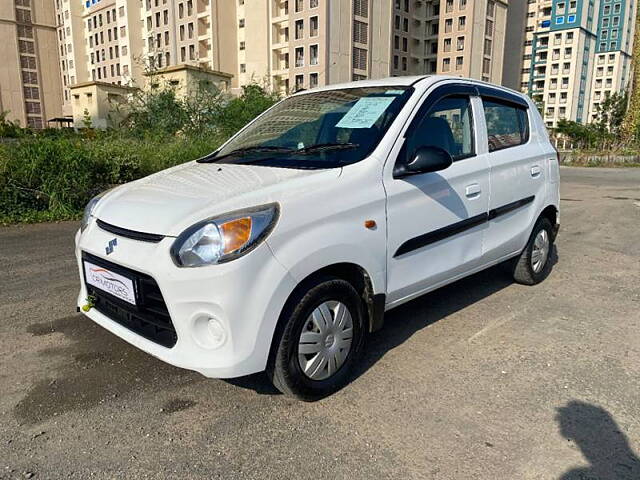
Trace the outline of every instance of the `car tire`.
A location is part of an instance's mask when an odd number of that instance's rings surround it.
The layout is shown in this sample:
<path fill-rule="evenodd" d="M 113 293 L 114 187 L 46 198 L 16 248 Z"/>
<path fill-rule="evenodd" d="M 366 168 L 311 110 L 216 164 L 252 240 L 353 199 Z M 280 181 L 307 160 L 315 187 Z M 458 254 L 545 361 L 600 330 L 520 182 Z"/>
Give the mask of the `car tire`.
<path fill-rule="evenodd" d="M 554 240 L 553 227 L 547 218 L 541 217 L 536 223 L 526 246 L 519 256 L 516 260 L 513 269 L 513 274 L 514 280 L 518 283 L 526 285 L 534 285 L 543 281 L 549 274 L 553 265 L 551 258 L 554 250 Z"/>
<path fill-rule="evenodd" d="M 352 285 L 345 280 L 330 277 L 321 279 L 307 287 L 286 304 L 280 320 L 280 326 L 274 339 L 274 348 L 267 370 L 267 374 L 277 389 L 284 393 L 305 401 L 315 401 L 334 393 L 345 385 L 350 379 L 354 369 L 362 355 L 366 335 L 362 300 Z"/>

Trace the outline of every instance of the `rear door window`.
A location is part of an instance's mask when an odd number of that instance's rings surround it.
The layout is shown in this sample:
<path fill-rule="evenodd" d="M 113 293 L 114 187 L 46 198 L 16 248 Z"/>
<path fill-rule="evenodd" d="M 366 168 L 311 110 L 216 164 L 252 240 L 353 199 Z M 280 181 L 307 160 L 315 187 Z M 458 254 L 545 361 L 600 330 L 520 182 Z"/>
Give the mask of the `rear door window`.
<path fill-rule="evenodd" d="M 487 128 L 488 140 L 488 147 L 490 152 L 512 147 L 526 143 L 529 137 L 529 130 L 528 117 L 526 109 L 509 104 L 483 99 L 483 104 Z"/>

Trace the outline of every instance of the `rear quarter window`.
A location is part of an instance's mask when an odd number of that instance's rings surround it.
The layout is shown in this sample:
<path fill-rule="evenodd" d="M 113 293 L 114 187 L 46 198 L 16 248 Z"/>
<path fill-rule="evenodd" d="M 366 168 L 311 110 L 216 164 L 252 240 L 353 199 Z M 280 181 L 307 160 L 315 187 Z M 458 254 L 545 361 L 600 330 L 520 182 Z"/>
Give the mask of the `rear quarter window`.
<path fill-rule="evenodd" d="M 488 148 L 490 152 L 512 147 L 526 143 L 529 138 L 529 121 L 526 109 L 509 104 L 501 103 L 491 100 L 487 100 L 483 99 L 483 104 L 487 128 L 488 140 Z"/>

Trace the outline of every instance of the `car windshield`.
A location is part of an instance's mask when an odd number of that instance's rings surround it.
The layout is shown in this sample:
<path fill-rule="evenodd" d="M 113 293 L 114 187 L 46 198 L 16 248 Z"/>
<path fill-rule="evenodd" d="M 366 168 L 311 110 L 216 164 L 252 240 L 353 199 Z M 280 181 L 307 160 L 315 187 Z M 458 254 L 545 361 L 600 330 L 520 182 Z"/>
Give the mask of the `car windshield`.
<path fill-rule="evenodd" d="M 203 162 L 252 164 L 288 168 L 334 168 L 360 161 L 371 153 L 413 91 L 410 87 L 395 87 L 366 87 L 324 91 L 302 94 L 285 99 L 255 121 L 218 151 L 199 161 Z"/>

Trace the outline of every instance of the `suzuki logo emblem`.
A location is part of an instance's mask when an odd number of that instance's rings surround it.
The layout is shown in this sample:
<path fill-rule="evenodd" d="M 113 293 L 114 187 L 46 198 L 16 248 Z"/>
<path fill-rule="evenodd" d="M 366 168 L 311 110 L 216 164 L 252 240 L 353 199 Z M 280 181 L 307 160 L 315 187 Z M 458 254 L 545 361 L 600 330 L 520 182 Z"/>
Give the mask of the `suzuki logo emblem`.
<path fill-rule="evenodd" d="M 117 245 L 117 239 L 115 238 L 111 240 L 110 240 L 107 245 L 105 249 L 106 255 L 110 255 L 114 250 L 114 249 Z"/>

